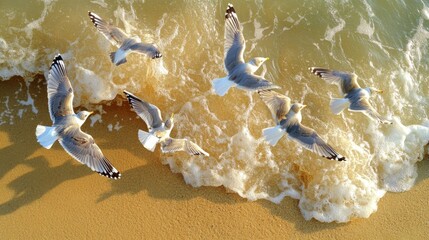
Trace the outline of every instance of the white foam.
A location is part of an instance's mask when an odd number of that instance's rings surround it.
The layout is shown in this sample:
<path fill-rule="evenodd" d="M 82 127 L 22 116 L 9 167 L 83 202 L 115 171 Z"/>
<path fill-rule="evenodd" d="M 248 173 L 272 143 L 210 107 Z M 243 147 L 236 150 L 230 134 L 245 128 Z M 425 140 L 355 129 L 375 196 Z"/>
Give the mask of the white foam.
<path fill-rule="evenodd" d="M 374 25 L 372 23 L 368 23 L 366 20 L 361 17 L 359 26 L 357 28 L 357 32 L 361 34 L 367 35 L 370 38 L 372 38 L 373 33 L 374 35 L 375 28 L 374 30 Z"/>
<path fill-rule="evenodd" d="M 97 122 L 102 123 L 102 118 L 100 114 L 95 114 L 91 116 L 90 115 L 91 124 L 90 122 L 90 127 L 93 127 Z"/>
<path fill-rule="evenodd" d="M 374 146 L 375 152 L 377 169 L 380 169 L 379 176 L 381 183 L 385 190 L 396 192 L 408 191 L 414 184 L 417 174 L 417 168 L 416 163 L 423 159 L 424 147 L 429 141 L 429 135 L 428 120 L 420 124 L 422 125 L 414 125 L 406 126 L 402 124 L 398 118 L 394 118 L 394 124 L 389 129 L 388 133 L 382 133 L 379 129 L 371 127 L 369 131 L 374 136 L 372 144 Z"/>
<path fill-rule="evenodd" d="M 31 106 L 32 111 L 35 115 L 36 114 L 38 113 L 38 109 L 36 107 L 34 103 L 34 101 L 29 92 L 29 86 L 27 86 L 27 100 L 25 101 L 21 101 L 23 100 L 17 101 L 22 105 L 27 106 Z M 27 85 L 29 85 L 29 82 L 27 82 Z"/>
<path fill-rule="evenodd" d="M 90 2 L 98 5 L 104 8 L 107 8 L 108 4 L 103 0 L 93 0 Z"/>
<path fill-rule="evenodd" d="M 113 128 L 114 130 L 119 131 L 123 126 L 120 125 L 119 122 L 116 122 L 115 126 Z"/>
<path fill-rule="evenodd" d="M 107 81 L 98 75 L 94 72 L 81 66 L 77 65 L 75 69 L 75 80 L 72 84 L 74 89 L 75 95 L 75 102 L 79 105 L 83 99 L 83 102 L 98 103 L 104 100 L 112 100 L 116 96 L 119 91 L 117 88 L 117 86 L 112 83 Z"/>
<path fill-rule="evenodd" d="M 422 10 L 422 16 L 425 18 L 423 19 L 429 20 L 429 7 L 424 6 L 424 8 Z"/>
<path fill-rule="evenodd" d="M 264 33 L 262 33 L 270 27 L 264 27 L 266 28 L 261 27 L 261 23 L 255 19 L 254 20 L 253 22 L 254 26 L 254 40 L 259 40 L 263 38 L 264 37 Z"/>
<path fill-rule="evenodd" d="M 328 26 L 325 32 L 325 37 L 324 35 L 325 40 L 332 42 L 334 42 L 334 38 L 337 33 L 343 30 L 346 25 L 346 23 L 343 19 L 339 19 L 338 25 L 334 26 L 336 27 L 331 28 Z"/>

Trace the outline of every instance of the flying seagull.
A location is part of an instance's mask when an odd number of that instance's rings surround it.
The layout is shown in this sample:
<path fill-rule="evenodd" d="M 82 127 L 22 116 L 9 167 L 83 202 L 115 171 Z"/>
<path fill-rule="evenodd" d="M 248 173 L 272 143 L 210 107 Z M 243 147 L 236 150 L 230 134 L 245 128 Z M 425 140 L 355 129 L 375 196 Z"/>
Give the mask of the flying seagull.
<path fill-rule="evenodd" d="M 130 37 L 124 32 L 120 29 L 105 21 L 95 13 L 89 11 L 88 14 L 95 27 L 114 45 L 118 47 L 118 50 L 115 52 L 111 52 L 110 55 L 111 61 L 117 66 L 127 62 L 126 57 L 130 52 L 134 52 L 144 54 L 153 59 L 162 57 L 162 55 L 155 44 L 144 43 L 137 37 Z"/>
<path fill-rule="evenodd" d="M 157 143 L 160 143 L 162 153 L 172 153 L 178 151 L 185 151 L 191 155 L 201 155 L 210 156 L 203 149 L 193 142 L 186 139 L 177 139 L 169 137 L 174 124 L 174 114 L 164 122 L 161 116 L 161 112 L 158 107 L 140 99 L 128 91 L 123 91 L 127 97 L 130 104 L 137 114 L 137 115 L 141 117 L 148 127 L 148 132 L 141 130 L 138 131 L 138 135 L 139 139 L 145 148 L 153 152 L 155 149 Z"/>
<path fill-rule="evenodd" d="M 392 122 L 383 117 L 373 108 L 369 102 L 369 98 L 375 93 L 382 93 L 383 91 L 373 87 L 361 88 L 357 81 L 358 76 L 353 73 L 332 70 L 316 67 L 312 67 L 308 69 L 314 74 L 325 80 L 327 83 L 334 84 L 338 85 L 340 93 L 342 94 L 344 98 L 335 98 L 331 99 L 330 103 L 330 107 L 333 113 L 338 115 L 348 106 L 349 111 L 356 112 L 361 112 L 370 118 L 380 123 L 387 124 L 392 124 Z"/>
<path fill-rule="evenodd" d="M 225 56 L 224 64 L 228 73 L 227 77 L 214 79 L 212 85 L 216 94 L 223 96 L 228 92 L 229 88 L 234 87 L 240 88 L 249 91 L 253 91 L 267 89 L 274 89 L 279 87 L 261 77 L 254 74 L 258 69 L 268 58 L 258 57 L 253 58 L 247 63 L 244 62 L 245 39 L 242 33 L 242 28 L 234 8 L 232 4 L 228 4 L 225 16 L 225 42 L 224 46 Z"/>
<path fill-rule="evenodd" d="M 302 117 L 301 110 L 306 106 L 299 103 L 291 104 L 290 98 L 270 90 L 258 91 L 261 98 L 267 106 L 272 114 L 278 126 L 263 129 L 263 135 L 265 139 L 270 145 L 275 146 L 282 136 L 286 135 L 291 139 L 297 142 L 305 148 L 325 158 L 340 161 L 346 161 L 345 157 L 339 154 L 317 134 L 315 130 L 301 124 Z"/>
<path fill-rule="evenodd" d="M 72 87 L 66 73 L 65 66 L 61 55 L 57 55 L 54 59 L 49 71 L 47 86 L 48 96 L 48 104 L 50 117 L 54 124 L 51 127 L 47 126 L 38 125 L 36 131 L 37 141 L 45 148 L 50 149 L 57 139 L 67 153 L 81 163 L 86 165 L 94 171 L 109 178 L 118 179 L 122 176 L 111 164 L 103 154 L 95 142 L 92 136 L 80 130 L 80 128 L 88 117 L 93 112 L 83 111 L 75 113 L 73 109 L 73 99 L 74 95 Z"/>

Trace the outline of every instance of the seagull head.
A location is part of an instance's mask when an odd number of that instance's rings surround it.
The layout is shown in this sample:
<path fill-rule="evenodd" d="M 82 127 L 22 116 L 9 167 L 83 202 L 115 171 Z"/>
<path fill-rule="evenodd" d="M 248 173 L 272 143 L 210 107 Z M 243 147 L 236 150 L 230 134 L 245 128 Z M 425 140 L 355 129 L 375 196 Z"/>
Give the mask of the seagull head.
<path fill-rule="evenodd" d="M 83 121 L 84 121 L 92 114 L 94 113 L 91 111 L 87 111 L 83 110 L 85 111 L 80 111 L 77 115 L 77 117 Z"/>
<path fill-rule="evenodd" d="M 295 103 L 291 106 L 291 110 L 295 113 L 299 113 L 302 109 L 306 107 L 308 105 L 306 105 L 299 103 Z"/>
<path fill-rule="evenodd" d="M 291 107 L 288 113 L 287 112 L 286 118 L 289 119 L 289 123 L 301 122 L 302 120 L 301 110 L 307 106 L 300 103 L 294 103 Z"/>

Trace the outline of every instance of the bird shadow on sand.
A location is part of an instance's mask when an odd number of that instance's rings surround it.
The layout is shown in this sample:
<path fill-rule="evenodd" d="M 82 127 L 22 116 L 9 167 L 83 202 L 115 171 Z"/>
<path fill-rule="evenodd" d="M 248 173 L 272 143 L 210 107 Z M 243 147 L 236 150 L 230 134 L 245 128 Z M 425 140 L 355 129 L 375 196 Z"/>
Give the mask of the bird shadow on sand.
<path fill-rule="evenodd" d="M 0 215 L 4 215 L 9 214 L 28 204 L 29 204 L 39 199 L 51 190 L 68 180 L 79 178 L 90 174 L 90 171 L 85 171 L 87 167 L 81 166 L 73 166 L 70 160 L 59 166 L 50 167 L 48 161 L 42 157 L 37 157 L 32 159 L 29 159 L 24 163 L 33 170 L 20 176 L 12 181 L 7 186 L 11 189 L 13 189 L 15 193 L 13 197 L 0 205 Z"/>
<path fill-rule="evenodd" d="M 206 186 L 195 188 L 190 185 L 186 184 L 181 174 L 172 173 L 168 166 L 163 165 L 160 163 L 149 163 L 149 164 L 137 167 L 123 172 L 123 176 L 120 181 L 111 182 L 112 185 L 111 190 L 103 194 L 99 197 L 98 202 L 103 201 L 111 197 L 116 195 L 133 194 L 137 194 L 141 192 L 147 192 L 149 196 L 159 199 L 168 199 L 178 201 L 184 201 L 196 198 L 204 198 L 214 203 L 231 204 L 242 202 L 246 202 L 246 200 L 239 197 L 235 194 L 228 194 L 223 187 L 206 187 Z M 158 159 L 154 159 L 154 161 L 161 161 Z"/>
<path fill-rule="evenodd" d="M 82 177 L 91 173 L 91 171 L 85 171 L 84 166 L 72 166 L 72 159 L 59 166 L 50 167 L 49 161 L 44 156 L 31 156 L 41 147 L 37 142 L 35 135 L 35 128 L 42 120 L 47 126 L 50 121 L 47 109 L 46 94 L 46 86 L 43 76 L 36 76 L 32 82 L 27 86 L 24 79 L 15 77 L 7 81 L 0 81 L 0 86 L 3 90 L 4 95 L 0 99 L 3 114 L 0 119 L 3 123 L 0 127 L 0 133 L 6 133 L 9 143 L 5 143 L 5 147 L 0 149 L 0 183 L 15 191 L 14 196 L 10 199 L 0 199 L 0 215 L 10 214 L 20 208 L 37 200 L 54 188 L 65 181 Z M 13 171 L 23 172 L 23 174 L 7 183 L 6 182 L 12 175 L 7 174 Z M 53 149 L 62 148 L 57 144 Z M 31 171 L 26 171 L 28 167 Z"/>
<path fill-rule="evenodd" d="M 28 93 L 33 98 L 37 91 L 26 86 L 24 79 L 20 78 L 13 78 L 7 81 L 0 81 L 0 88 L 4 89 L 3 94 L 0 98 L 0 111 L 1 115 L 0 119 L 1 123 L 0 128 L 0 132 L 7 133 L 10 144 L 0 149 L 0 180 L 11 170 L 20 164 L 23 164 L 26 159 L 35 152 L 38 148 L 34 133 L 37 120 L 35 119 L 37 113 L 33 112 L 32 106 L 26 106 L 21 103 L 21 101 L 28 101 Z M 21 118 L 18 118 L 19 114 L 21 114 Z M 36 79 L 35 81 L 40 81 Z"/>

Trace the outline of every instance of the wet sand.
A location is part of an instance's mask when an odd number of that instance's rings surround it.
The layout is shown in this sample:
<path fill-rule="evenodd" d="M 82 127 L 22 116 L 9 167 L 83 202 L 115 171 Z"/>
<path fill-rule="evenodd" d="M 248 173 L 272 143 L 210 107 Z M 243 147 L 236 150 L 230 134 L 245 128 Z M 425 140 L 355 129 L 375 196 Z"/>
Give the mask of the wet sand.
<path fill-rule="evenodd" d="M 14 117 L 14 125 L 0 125 L 0 235 L 2 239 L 93 239 L 110 238 L 133 239 L 263 239 L 426 239 L 429 234 L 429 161 L 427 157 L 419 163 L 417 184 L 409 191 L 402 193 L 387 193 L 378 206 L 379 210 L 367 219 L 356 219 L 346 224 L 326 223 L 304 220 L 297 207 L 298 201 L 286 197 L 279 205 L 263 200 L 250 202 L 233 193 L 229 193 L 222 187 L 208 187 L 194 188 L 186 184 L 180 174 L 172 173 L 167 165 L 162 164 L 159 149 L 152 153 L 145 150 L 137 140 L 137 128 L 145 128 L 144 123 L 137 119 L 126 102 L 121 106 L 103 106 L 102 122 L 90 127 L 90 119 L 81 129 L 91 134 L 112 164 L 122 172 L 122 180 L 114 181 L 100 176 L 71 158 L 57 142 L 50 150 L 42 148 L 36 141 L 34 133 L 37 124 L 51 125 L 46 106 L 46 88 L 43 77 L 37 77 L 30 86 L 29 92 L 39 113 L 33 114 L 30 106 L 24 107 L 23 118 Z M 9 100 L 9 108 L 14 116 L 14 109 L 23 108 L 16 100 L 27 100 L 26 88 L 23 80 L 0 82 L 1 101 Z M 115 125 L 118 121 L 122 129 L 108 131 L 109 124 Z"/>

